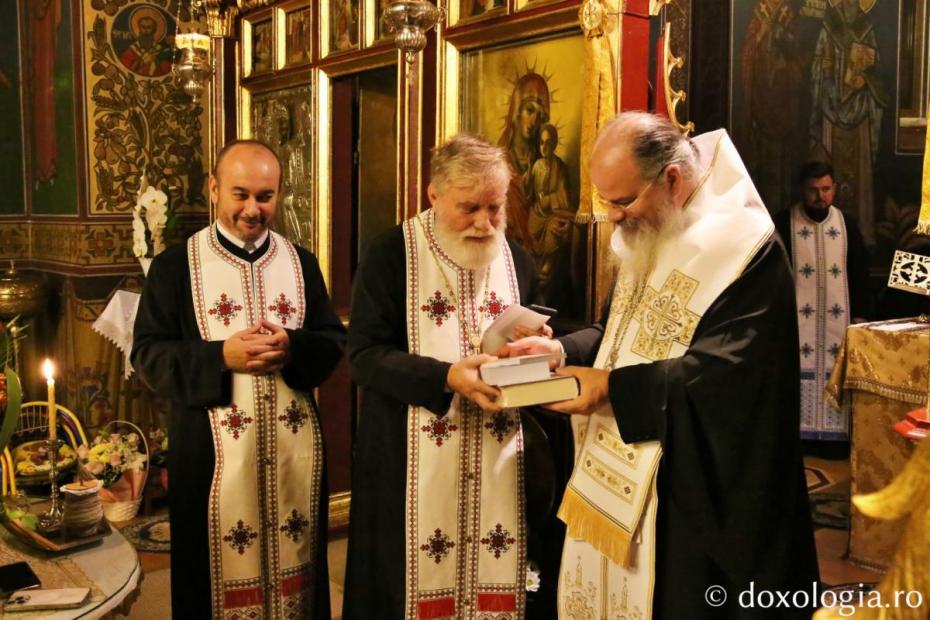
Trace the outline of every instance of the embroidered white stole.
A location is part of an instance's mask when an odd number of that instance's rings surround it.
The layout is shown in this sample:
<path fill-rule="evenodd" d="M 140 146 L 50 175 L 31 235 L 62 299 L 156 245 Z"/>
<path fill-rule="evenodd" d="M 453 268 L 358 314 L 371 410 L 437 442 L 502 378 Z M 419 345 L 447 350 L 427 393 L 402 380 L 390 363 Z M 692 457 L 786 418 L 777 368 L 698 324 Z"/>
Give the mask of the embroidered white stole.
<path fill-rule="evenodd" d="M 848 439 L 849 412 L 833 408 L 824 396 L 824 390 L 849 324 L 850 312 L 847 273 L 847 234 L 843 214 L 834 206 L 830 207 L 826 218 L 820 223 L 814 221 L 805 214 L 802 206 L 797 205 L 791 209 L 791 242 L 798 314 L 801 379 L 801 437 L 807 439 Z"/>
<path fill-rule="evenodd" d="M 214 475 L 209 500 L 209 525 L 213 618 L 306 618 L 312 614 L 318 528 L 327 525 L 318 523 L 322 462 L 322 445 L 317 414 L 308 395 L 291 390 L 279 375 L 256 377 L 243 373 L 232 374 L 232 404 L 208 410 L 216 455 Z M 288 241 L 273 231 L 266 254 L 252 263 L 239 259 L 219 244 L 215 225 L 194 234 L 187 242 L 195 313 L 202 338 L 209 341 L 224 340 L 264 318 L 287 328 L 300 328 L 306 316 L 304 281 L 298 254 Z"/>
<path fill-rule="evenodd" d="M 693 138 L 702 151 L 714 153 L 711 165 L 685 207 L 690 222 L 683 231 L 657 247 L 655 262 L 644 282 L 636 283 L 621 270 L 595 367 L 607 369 L 680 357 L 686 353 L 702 315 L 730 283 L 736 279 L 775 229 L 729 137 L 721 130 Z M 662 451 L 658 440 L 628 444 L 622 440 L 610 403 L 590 416 L 573 416 L 576 462 L 558 514 L 568 527 L 559 580 L 559 617 L 572 619 L 625 618 L 649 619 L 652 615 L 655 551 L 655 521 L 657 513 L 656 475 Z M 622 419 L 624 411 L 615 412 Z"/>
<path fill-rule="evenodd" d="M 526 528 L 524 519 L 523 440 L 518 409 L 509 409 L 494 414 L 481 411 L 477 406 L 455 394 L 448 411 L 441 417 L 421 407 L 409 406 L 407 416 L 406 615 L 407 620 L 448 618 L 494 620 L 522 618 L 525 604 Z M 520 302 L 518 285 L 508 244 L 502 242 L 502 251 L 487 270 L 472 271 L 460 268 L 438 246 L 433 231 L 433 212 L 426 211 L 404 223 L 407 264 L 407 328 L 410 353 L 454 363 L 470 355 L 469 335 L 479 334 L 511 304 Z M 446 281 L 456 289 L 449 292 Z"/>

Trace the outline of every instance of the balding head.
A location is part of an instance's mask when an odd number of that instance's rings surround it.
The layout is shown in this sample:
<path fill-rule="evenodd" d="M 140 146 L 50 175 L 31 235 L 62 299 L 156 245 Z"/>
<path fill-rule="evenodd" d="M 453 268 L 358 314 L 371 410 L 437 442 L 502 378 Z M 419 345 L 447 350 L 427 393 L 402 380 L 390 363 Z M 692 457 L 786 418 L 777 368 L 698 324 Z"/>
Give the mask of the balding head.
<path fill-rule="evenodd" d="M 665 117 L 645 112 L 625 112 L 616 116 L 603 127 L 596 140 L 592 152 L 591 161 L 614 162 L 622 158 L 631 158 L 640 174 L 640 178 L 648 182 L 657 178 L 666 167 L 673 165 L 678 166 L 683 176 L 690 178 L 697 176 L 698 168 L 697 150 L 689 139 L 684 135 Z"/>
<path fill-rule="evenodd" d="M 211 199 L 216 206 L 217 218 L 225 230 L 244 241 L 253 242 L 260 238 L 274 218 L 281 185 L 281 165 L 275 153 L 261 142 L 249 140 L 229 144 L 220 153 L 209 181 Z"/>
<path fill-rule="evenodd" d="M 218 154 L 211 174 L 216 178 L 218 183 L 220 180 L 224 161 L 232 151 L 240 149 L 247 149 L 242 153 L 245 155 L 252 153 L 264 151 L 272 157 L 277 164 L 278 176 L 279 180 L 278 185 L 278 189 L 280 189 L 280 185 L 283 180 L 281 172 L 283 169 L 281 162 L 278 156 L 268 145 L 261 141 L 253 139 L 238 139 L 229 142 L 222 148 Z"/>
<path fill-rule="evenodd" d="M 595 143 L 590 160 L 591 179 L 601 197 L 609 205 L 608 220 L 624 228 L 632 235 L 644 225 L 656 231 L 660 230 L 673 214 L 683 210 L 689 197 L 696 186 L 699 167 L 696 147 L 664 117 L 640 112 L 619 114 L 602 129 Z"/>

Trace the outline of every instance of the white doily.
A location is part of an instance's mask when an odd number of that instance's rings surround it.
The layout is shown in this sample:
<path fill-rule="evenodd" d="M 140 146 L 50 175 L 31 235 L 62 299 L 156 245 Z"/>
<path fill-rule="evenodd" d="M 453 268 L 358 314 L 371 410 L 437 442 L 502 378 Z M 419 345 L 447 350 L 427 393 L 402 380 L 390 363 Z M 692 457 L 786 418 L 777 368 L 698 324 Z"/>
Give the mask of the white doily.
<path fill-rule="evenodd" d="M 124 377 L 128 379 L 133 371 L 130 361 L 130 356 L 133 340 L 133 329 L 141 294 L 123 290 L 118 290 L 113 296 L 101 315 L 94 323 L 92 328 L 97 332 L 112 342 L 124 355 Z"/>

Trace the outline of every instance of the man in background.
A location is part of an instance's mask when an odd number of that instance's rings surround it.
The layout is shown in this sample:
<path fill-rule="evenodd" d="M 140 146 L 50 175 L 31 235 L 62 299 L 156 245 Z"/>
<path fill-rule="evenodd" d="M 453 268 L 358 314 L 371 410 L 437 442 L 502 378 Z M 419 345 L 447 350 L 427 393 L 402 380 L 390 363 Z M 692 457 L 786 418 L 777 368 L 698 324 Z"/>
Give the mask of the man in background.
<path fill-rule="evenodd" d="M 801 369 L 801 439 L 831 443 L 806 446 L 813 452 L 827 456 L 844 456 L 848 453 L 849 413 L 831 407 L 824 397 L 824 391 L 849 324 L 866 321 L 871 315 L 871 300 L 868 284 L 868 257 L 865 245 L 856 222 L 833 205 L 836 185 L 832 166 L 827 162 L 811 161 L 801 166 L 799 173 L 803 201 L 773 216 L 776 227 L 786 247 L 794 274 L 799 330 L 799 354 Z"/>

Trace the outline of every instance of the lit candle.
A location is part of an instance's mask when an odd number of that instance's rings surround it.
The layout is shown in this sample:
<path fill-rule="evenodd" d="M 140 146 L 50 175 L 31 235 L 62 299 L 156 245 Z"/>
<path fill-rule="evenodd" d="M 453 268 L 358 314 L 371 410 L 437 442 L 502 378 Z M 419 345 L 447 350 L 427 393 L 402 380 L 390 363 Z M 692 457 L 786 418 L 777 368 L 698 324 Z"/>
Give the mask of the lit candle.
<path fill-rule="evenodd" d="M 46 379 L 48 392 L 48 417 L 49 439 L 53 441 L 57 439 L 57 407 L 55 401 L 55 384 L 53 376 L 54 368 L 52 362 L 47 358 L 43 365 L 43 372 Z"/>

